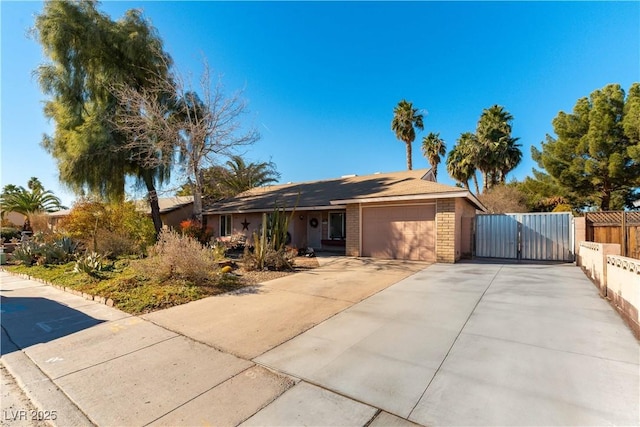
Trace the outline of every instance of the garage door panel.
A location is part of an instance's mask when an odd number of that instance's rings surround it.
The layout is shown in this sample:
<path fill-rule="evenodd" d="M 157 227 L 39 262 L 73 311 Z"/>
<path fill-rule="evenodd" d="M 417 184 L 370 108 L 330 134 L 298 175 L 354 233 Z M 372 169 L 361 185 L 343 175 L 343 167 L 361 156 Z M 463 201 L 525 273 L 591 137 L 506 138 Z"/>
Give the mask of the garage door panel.
<path fill-rule="evenodd" d="M 371 207 L 362 209 L 362 251 L 364 256 L 384 258 L 418 260 L 435 261 L 435 205 L 421 205 L 419 206 Z"/>

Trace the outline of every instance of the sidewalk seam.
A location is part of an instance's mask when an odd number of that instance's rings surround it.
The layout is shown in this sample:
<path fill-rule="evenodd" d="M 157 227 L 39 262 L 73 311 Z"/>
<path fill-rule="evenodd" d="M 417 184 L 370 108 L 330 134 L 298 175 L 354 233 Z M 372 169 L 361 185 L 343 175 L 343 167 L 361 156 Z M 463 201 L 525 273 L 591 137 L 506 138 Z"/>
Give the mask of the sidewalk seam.
<path fill-rule="evenodd" d="M 504 265 L 500 265 L 500 268 L 496 272 L 483 292 L 471 311 L 464 324 L 463 324 L 444 357 L 424 390 L 418 399 L 407 417 L 409 419 L 430 386 L 438 374 L 443 365 L 447 359 L 451 351 L 455 345 L 467 324 L 483 298 L 488 290 L 504 267 Z"/>
<path fill-rule="evenodd" d="M 420 273 L 433 266 L 435 264 L 431 263 L 426 266 L 421 270 L 416 271 L 398 280 L 394 283 L 379 290 L 356 302 L 354 302 L 343 300 L 334 300 L 337 301 L 348 302 L 350 305 L 313 325 L 284 341 L 266 350 L 259 354 L 254 356 L 248 360 L 253 361 L 259 357 L 276 348 L 285 344 L 299 336 L 313 328 L 335 317 L 345 311 L 353 307 L 398 284 L 403 281 Z"/>
<path fill-rule="evenodd" d="M 572 351 L 543 346 L 529 343 L 512 340 L 498 337 L 494 337 L 481 334 L 467 332 L 463 332 L 464 335 L 479 337 L 487 339 L 522 345 L 535 348 L 556 352 L 565 353 L 597 359 L 611 362 L 627 364 L 639 367 L 640 363 L 636 363 L 622 360 L 603 357 Z"/>
<path fill-rule="evenodd" d="M 56 380 L 61 379 L 66 377 L 92 368 L 118 359 L 132 354 L 137 352 L 154 346 L 163 343 L 172 339 L 179 338 L 181 335 L 176 334 L 176 335 L 159 341 L 148 345 L 114 357 L 94 364 L 59 376 L 51 379 Z"/>

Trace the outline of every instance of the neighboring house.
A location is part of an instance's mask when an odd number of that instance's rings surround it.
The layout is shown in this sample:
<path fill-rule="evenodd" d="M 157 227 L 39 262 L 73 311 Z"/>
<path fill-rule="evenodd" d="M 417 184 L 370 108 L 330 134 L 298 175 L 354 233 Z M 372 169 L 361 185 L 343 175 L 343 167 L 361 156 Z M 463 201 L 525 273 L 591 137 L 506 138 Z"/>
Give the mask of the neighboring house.
<path fill-rule="evenodd" d="M 163 225 L 167 227 L 179 230 L 181 222 L 191 218 L 193 213 L 193 196 L 173 196 L 175 197 L 163 198 L 159 198 L 158 201 L 160 210 L 160 214 Z M 151 216 L 151 209 L 147 200 L 136 201 L 137 210 L 144 212 Z"/>
<path fill-rule="evenodd" d="M 48 214 L 48 219 L 49 227 L 51 230 L 55 230 L 57 228 L 60 221 L 68 216 L 71 210 L 69 209 L 63 209 L 65 210 L 60 210 L 55 212 L 49 213 Z"/>
<path fill-rule="evenodd" d="M 15 227 L 20 228 L 24 225 L 25 217 L 24 215 L 17 212 L 11 212 L 13 211 L 9 212 L 3 212 L 3 219 L 14 225 Z"/>
<path fill-rule="evenodd" d="M 180 229 L 180 223 L 185 220 L 191 218 L 192 212 L 193 196 L 175 196 L 167 198 L 159 198 L 160 215 L 163 225 L 170 228 Z M 61 219 L 69 215 L 71 210 L 68 209 L 55 212 L 49 214 L 49 223 L 51 228 L 55 229 Z M 150 215 L 151 211 L 148 201 L 144 200 L 135 201 L 137 210 Z"/>
<path fill-rule="evenodd" d="M 317 250 L 339 250 L 350 256 L 432 261 L 453 263 L 463 256 L 470 256 L 472 251 L 472 223 L 477 210 L 485 211 L 484 206 L 468 190 L 434 182 L 432 170 L 415 170 L 362 176 L 350 175 L 337 179 L 259 187 L 205 207 L 204 213 L 208 227 L 213 228 L 215 237 L 243 234 L 249 238 L 260 229 L 264 213 L 270 214 L 276 206 L 294 212 L 289 228 L 292 246 L 300 248 L 311 247 Z"/>

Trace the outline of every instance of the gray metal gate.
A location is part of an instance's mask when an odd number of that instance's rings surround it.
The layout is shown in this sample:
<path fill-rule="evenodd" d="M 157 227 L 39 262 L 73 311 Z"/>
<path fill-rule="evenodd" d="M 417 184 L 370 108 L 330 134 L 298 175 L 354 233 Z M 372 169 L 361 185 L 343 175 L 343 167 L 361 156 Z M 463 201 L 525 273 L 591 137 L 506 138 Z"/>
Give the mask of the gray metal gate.
<path fill-rule="evenodd" d="M 573 215 L 569 213 L 527 213 L 525 214 L 482 214 L 476 216 L 475 239 L 475 256 L 480 257 L 573 262 L 574 258 L 574 236 Z"/>

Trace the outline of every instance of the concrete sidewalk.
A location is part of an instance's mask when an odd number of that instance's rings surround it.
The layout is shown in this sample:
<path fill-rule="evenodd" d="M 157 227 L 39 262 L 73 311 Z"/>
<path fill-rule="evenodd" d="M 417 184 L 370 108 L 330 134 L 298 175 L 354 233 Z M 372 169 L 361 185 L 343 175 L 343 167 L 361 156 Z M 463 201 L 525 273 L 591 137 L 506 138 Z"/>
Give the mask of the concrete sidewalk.
<path fill-rule="evenodd" d="M 425 267 L 424 263 L 380 262 L 343 258 L 329 261 L 317 270 L 279 279 L 257 287 L 247 294 L 214 297 L 184 306 L 187 311 L 169 310 L 148 317 L 159 323 L 164 321 L 171 330 L 140 317 L 131 316 L 116 309 L 63 292 L 41 283 L 0 273 L 0 294 L 2 298 L 2 362 L 35 404 L 42 410 L 56 412 L 54 424 L 66 426 L 178 425 L 201 425 L 234 426 L 249 418 L 297 383 L 294 394 L 311 388 L 311 396 L 319 390 L 294 378 L 266 369 L 239 355 L 256 355 L 270 349 L 374 293 Z M 315 401 L 326 409 L 318 415 L 329 414 L 337 424 L 351 424 L 353 407 L 366 407 L 356 424 L 365 425 L 377 414 L 378 410 L 322 389 Z M 218 331 L 218 335 L 200 335 L 199 330 Z M 220 329 L 197 329 L 211 324 Z M 190 336 L 175 332 L 183 328 Z M 231 349 L 235 354 L 218 349 Z"/>
<path fill-rule="evenodd" d="M 367 405 L 379 408 L 404 419 L 427 425 L 637 425 L 640 421 L 639 406 L 640 368 L 638 343 L 624 323 L 578 268 L 571 265 L 509 265 L 464 263 L 453 265 L 435 265 L 371 297 L 288 342 L 255 359 L 258 363 Z M 268 413 L 269 406 L 246 424 L 278 425 L 291 417 Z M 303 400 L 297 410 L 301 415 L 312 410 L 314 402 Z"/>

